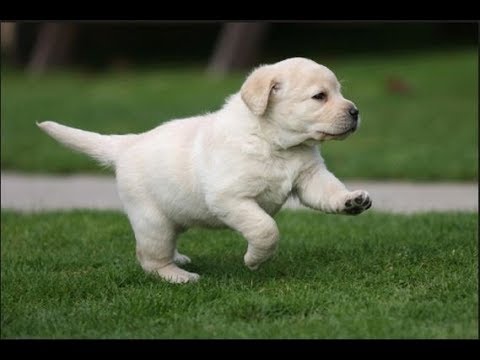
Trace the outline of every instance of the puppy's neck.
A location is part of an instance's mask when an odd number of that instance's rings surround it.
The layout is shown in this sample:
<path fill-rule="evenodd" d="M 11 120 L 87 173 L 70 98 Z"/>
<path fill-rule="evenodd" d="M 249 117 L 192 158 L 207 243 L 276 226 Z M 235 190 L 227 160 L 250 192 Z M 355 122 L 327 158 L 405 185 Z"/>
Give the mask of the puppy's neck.
<path fill-rule="evenodd" d="M 231 123 L 227 124 L 237 131 L 241 131 L 246 133 L 246 135 L 252 135 L 262 139 L 269 144 L 272 150 L 277 151 L 281 151 L 289 149 L 293 147 L 302 146 L 306 146 L 310 147 L 316 145 L 306 141 L 307 139 L 304 133 L 295 133 L 289 130 L 284 129 L 273 122 L 267 115 L 260 117 L 253 114 L 241 98 L 240 94 L 237 93 L 228 98 L 224 106 L 221 110 L 229 114 L 225 117 Z"/>

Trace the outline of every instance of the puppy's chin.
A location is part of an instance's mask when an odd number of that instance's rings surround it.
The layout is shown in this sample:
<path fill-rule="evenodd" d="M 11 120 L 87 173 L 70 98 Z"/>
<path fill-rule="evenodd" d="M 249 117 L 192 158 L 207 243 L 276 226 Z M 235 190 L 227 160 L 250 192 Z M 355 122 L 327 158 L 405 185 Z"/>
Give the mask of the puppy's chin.
<path fill-rule="evenodd" d="M 329 138 L 325 140 L 343 140 L 345 139 L 352 134 L 355 130 L 353 129 L 345 133 L 340 135 L 330 136 L 330 135 L 328 136 Z"/>
<path fill-rule="evenodd" d="M 321 142 L 331 140 L 343 140 L 346 138 L 356 130 L 353 128 L 346 131 L 338 133 L 338 134 L 329 133 L 327 132 L 317 131 L 312 135 L 311 140 L 314 142 Z"/>

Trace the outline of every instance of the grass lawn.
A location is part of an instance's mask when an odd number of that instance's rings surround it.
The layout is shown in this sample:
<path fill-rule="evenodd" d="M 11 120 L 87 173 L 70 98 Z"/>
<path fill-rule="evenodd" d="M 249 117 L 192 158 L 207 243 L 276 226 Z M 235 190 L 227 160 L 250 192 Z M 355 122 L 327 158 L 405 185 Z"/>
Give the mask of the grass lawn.
<path fill-rule="evenodd" d="M 192 230 L 183 236 L 180 249 L 194 260 L 187 268 L 203 275 L 199 283 L 184 285 L 172 285 L 145 274 L 136 262 L 133 235 L 125 216 L 117 212 L 82 211 L 25 215 L 1 211 L 1 338 L 338 338 L 478 338 L 478 282 L 477 213 L 451 213 L 404 216 L 369 213 L 356 217 L 325 215 L 308 211 L 282 212 L 277 217 L 282 236 L 279 253 L 259 271 L 251 272 L 241 263 L 247 243 L 231 230 Z"/>
<path fill-rule="evenodd" d="M 322 150 L 331 170 L 340 178 L 397 178 L 423 180 L 475 180 L 478 173 L 478 99 L 478 57 L 476 48 L 447 52 L 430 52 L 384 57 L 358 57 L 350 59 L 313 59 L 330 67 L 342 81 L 345 96 L 356 102 L 362 114 L 362 123 L 358 132 L 345 141 L 326 143 Z M 32 77 L 2 68 L 1 93 L 1 168 L 35 172 L 101 172 L 100 167 L 87 157 L 62 148 L 35 127 L 35 121 L 54 120 L 72 126 L 105 133 L 142 132 L 172 118 L 185 117 L 218 109 L 226 96 L 238 90 L 246 73 L 232 75 L 223 80 L 207 78 L 202 71 L 193 69 L 165 69 L 118 73 L 89 74 L 77 72 L 57 73 Z M 389 91 L 388 83 L 390 78 L 398 78 L 410 85 L 411 91 L 406 94 Z"/>

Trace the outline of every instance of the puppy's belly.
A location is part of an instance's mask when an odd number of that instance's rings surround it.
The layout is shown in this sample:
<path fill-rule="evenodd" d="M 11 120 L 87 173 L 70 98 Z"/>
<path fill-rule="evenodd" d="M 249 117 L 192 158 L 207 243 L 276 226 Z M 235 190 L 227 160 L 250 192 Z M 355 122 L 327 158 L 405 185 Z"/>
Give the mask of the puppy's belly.
<path fill-rule="evenodd" d="M 202 195 L 196 192 L 185 191 L 185 189 L 176 189 L 171 186 L 168 190 L 159 188 L 155 193 L 155 199 L 156 205 L 169 219 L 178 224 L 187 227 L 202 227 L 213 228 L 224 227 L 223 223 L 213 214 L 207 206 Z"/>
<path fill-rule="evenodd" d="M 172 221 L 185 227 L 193 227 L 216 228 L 222 228 L 226 225 L 221 221 L 213 214 L 209 210 L 206 206 L 197 206 L 199 205 L 190 208 L 184 207 L 174 207 L 176 206 L 165 208 L 163 210 Z"/>
<path fill-rule="evenodd" d="M 176 194 L 176 196 L 170 192 L 157 195 L 157 206 L 162 209 L 163 213 L 169 217 L 172 221 L 185 227 L 225 228 L 226 226 L 207 206 L 202 195 L 197 193 L 188 193 Z M 289 196 L 290 192 L 274 193 L 267 190 L 256 197 L 257 204 L 267 213 L 272 216 L 276 214 L 281 208 Z"/>

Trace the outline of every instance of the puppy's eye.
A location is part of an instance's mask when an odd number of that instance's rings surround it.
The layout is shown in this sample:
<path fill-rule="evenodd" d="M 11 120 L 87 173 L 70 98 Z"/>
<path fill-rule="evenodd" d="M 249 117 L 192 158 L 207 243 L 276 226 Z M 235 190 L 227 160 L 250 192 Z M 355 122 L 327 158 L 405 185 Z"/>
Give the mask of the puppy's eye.
<path fill-rule="evenodd" d="M 317 94 L 312 97 L 314 99 L 323 101 L 327 99 L 327 94 L 325 92 L 321 92 Z"/>

